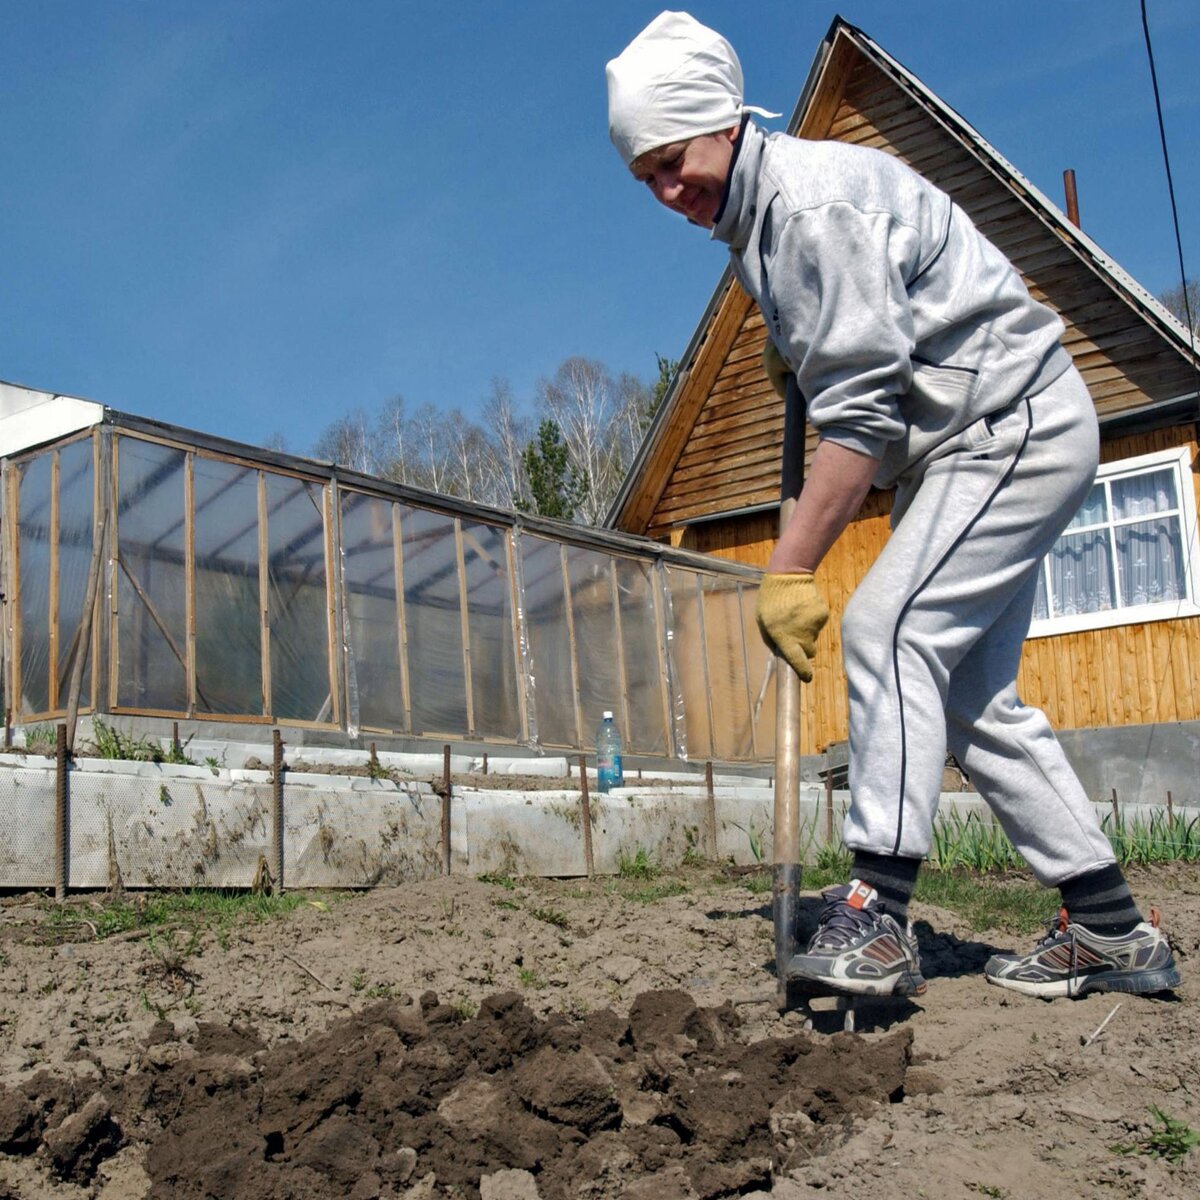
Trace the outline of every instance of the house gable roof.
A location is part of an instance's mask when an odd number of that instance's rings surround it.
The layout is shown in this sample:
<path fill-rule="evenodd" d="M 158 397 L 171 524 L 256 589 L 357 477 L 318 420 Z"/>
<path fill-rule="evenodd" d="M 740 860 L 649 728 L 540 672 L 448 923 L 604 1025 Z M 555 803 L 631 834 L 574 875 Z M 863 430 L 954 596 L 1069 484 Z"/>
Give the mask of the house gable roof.
<path fill-rule="evenodd" d="M 1186 328 L 1075 225 L 966 121 L 863 32 L 838 17 L 819 48 L 787 131 L 795 136 L 833 139 L 892 152 L 948 193 L 1019 269 L 1032 295 L 1060 313 L 1067 327 L 1063 342 L 1080 370 L 1102 419 L 1135 414 L 1196 396 L 1196 360 Z M 758 359 L 766 336 L 760 312 L 726 269 L 683 356 L 676 377 L 607 516 L 606 525 L 655 536 L 692 521 L 777 505 L 784 408 L 769 386 Z"/>

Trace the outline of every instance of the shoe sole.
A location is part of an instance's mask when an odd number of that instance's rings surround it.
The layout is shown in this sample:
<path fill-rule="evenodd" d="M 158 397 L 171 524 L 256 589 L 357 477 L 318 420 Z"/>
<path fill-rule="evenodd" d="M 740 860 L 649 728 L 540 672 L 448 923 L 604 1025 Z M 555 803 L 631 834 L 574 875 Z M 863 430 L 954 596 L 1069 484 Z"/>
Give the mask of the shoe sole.
<path fill-rule="evenodd" d="M 1045 999 L 1064 998 L 1082 998 L 1091 993 L 1113 992 L 1150 995 L 1173 990 L 1181 983 L 1182 975 L 1178 969 L 1172 967 L 1153 971 L 1131 972 L 1114 972 L 1081 977 L 1075 980 L 1074 991 L 1070 979 L 1040 982 L 985 976 L 988 983 L 1027 995 Z"/>
<path fill-rule="evenodd" d="M 923 995 L 927 989 L 927 983 L 922 976 L 906 972 L 889 979 L 874 980 L 864 979 L 832 979 L 792 969 L 787 972 L 787 982 L 803 994 L 819 996 L 823 995 L 876 996 L 903 996 Z"/>

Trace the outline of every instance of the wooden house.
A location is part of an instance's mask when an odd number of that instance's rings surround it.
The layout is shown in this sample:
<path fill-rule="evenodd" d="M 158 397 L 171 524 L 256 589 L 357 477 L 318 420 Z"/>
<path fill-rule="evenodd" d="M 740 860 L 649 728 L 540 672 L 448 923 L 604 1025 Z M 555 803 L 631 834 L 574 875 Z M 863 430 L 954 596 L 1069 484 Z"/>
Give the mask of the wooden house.
<path fill-rule="evenodd" d="M 1042 592 L 1018 683 L 1027 702 L 1043 707 L 1057 729 L 1157 725 L 1200 721 L 1200 552 L 1197 545 L 1198 363 L 1187 330 L 947 105 L 861 31 L 838 18 L 818 51 L 788 130 L 793 136 L 844 141 L 893 153 L 949 193 L 1019 268 L 1032 294 L 1059 312 L 1067 325 L 1064 341 L 1094 398 L 1102 433 L 1102 468 L 1088 501 L 1043 567 Z M 613 527 L 755 566 L 766 565 L 776 534 L 783 411 L 759 364 L 765 333 L 760 312 L 727 271 L 714 291 L 678 373 L 607 520 Z M 834 614 L 820 645 L 814 685 L 803 689 L 801 739 L 809 751 L 847 737 L 847 706 L 838 617 L 887 537 L 891 493 L 874 491 L 817 573 Z"/>

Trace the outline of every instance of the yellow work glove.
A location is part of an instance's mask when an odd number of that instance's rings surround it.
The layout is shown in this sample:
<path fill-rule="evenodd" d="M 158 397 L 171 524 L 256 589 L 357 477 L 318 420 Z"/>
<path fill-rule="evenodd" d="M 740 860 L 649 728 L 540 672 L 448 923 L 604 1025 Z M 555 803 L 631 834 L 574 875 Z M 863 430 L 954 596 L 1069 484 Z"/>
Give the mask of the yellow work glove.
<path fill-rule="evenodd" d="M 790 368 L 777 349 L 772 339 L 768 335 L 762 354 L 762 364 L 768 378 L 774 390 L 781 399 L 786 399 L 788 378 L 792 373 Z"/>
<path fill-rule="evenodd" d="M 812 667 L 816 638 L 829 619 L 829 608 L 818 590 L 812 572 L 764 575 L 759 590 L 757 606 L 757 622 L 762 636 L 768 647 L 785 658 L 803 682 L 811 682 L 813 675 Z"/>

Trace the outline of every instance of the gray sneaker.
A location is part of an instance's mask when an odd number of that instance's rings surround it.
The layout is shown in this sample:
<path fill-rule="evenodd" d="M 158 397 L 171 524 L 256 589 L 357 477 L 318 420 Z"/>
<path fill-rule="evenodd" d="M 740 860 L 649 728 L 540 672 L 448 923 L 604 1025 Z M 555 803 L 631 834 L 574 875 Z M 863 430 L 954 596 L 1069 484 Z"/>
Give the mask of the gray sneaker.
<path fill-rule="evenodd" d="M 1049 927 L 1047 933 L 1027 955 L 999 954 L 991 957 L 984 968 L 987 982 L 1029 995 L 1046 998 L 1063 997 L 1079 998 L 1093 992 L 1114 992 L 1148 994 L 1170 990 L 1182 982 L 1169 943 L 1160 930 L 1158 910 L 1151 909 L 1151 920 L 1139 923 L 1130 933 L 1105 937 L 1071 921 L 1064 907 Z"/>
<path fill-rule="evenodd" d="M 806 953 L 795 955 L 788 966 L 788 979 L 805 991 L 872 995 L 919 995 L 925 992 L 927 984 L 921 975 L 917 943 L 910 926 L 907 930 L 877 905 L 877 892 L 869 885 L 853 879 L 850 883 L 824 892 L 825 907 Z"/>

